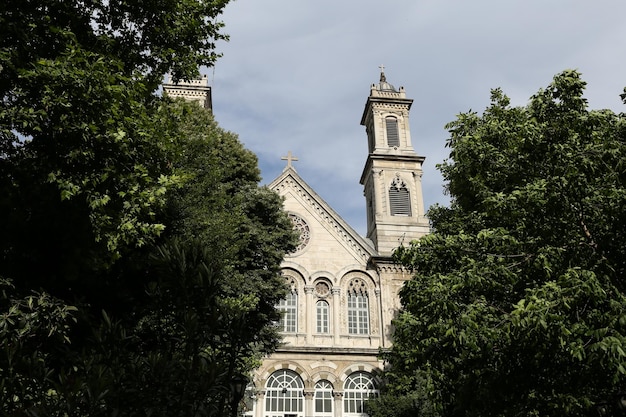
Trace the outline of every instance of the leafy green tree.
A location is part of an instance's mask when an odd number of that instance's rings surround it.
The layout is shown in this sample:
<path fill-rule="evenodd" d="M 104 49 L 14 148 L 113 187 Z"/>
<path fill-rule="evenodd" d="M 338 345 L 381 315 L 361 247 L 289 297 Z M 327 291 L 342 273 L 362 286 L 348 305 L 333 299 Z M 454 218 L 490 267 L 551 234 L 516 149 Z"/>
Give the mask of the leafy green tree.
<path fill-rule="evenodd" d="M 200 65 L 212 65 L 217 57 L 214 43 L 225 38 L 216 19 L 228 0 L 89 1 L 8 1 L 0 3 L 0 277 L 3 281 L 0 397 L 2 415 L 103 416 L 211 416 L 224 412 L 230 376 L 252 369 L 260 356 L 278 346 L 278 335 L 271 324 L 279 317 L 273 306 L 285 291 L 277 269 L 284 253 L 294 248 L 293 233 L 278 196 L 257 184 L 260 178 L 255 155 L 244 149 L 235 136 L 219 128 L 208 111 L 155 94 L 166 72 L 176 80 L 194 78 Z"/>
<path fill-rule="evenodd" d="M 626 379 L 626 299 L 625 295 L 626 237 L 626 122 L 623 115 L 606 110 L 589 111 L 583 95 L 585 83 L 576 71 L 566 71 L 557 75 L 548 87 L 534 95 L 526 107 L 511 107 L 508 98 L 498 89 L 492 91 L 492 102 L 482 115 L 469 111 L 448 124 L 450 158 L 439 166 L 453 201 L 449 207 L 433 207 L 429 213 L 434 233 L 395 251 L 396 258 L 416 273 L 401 291 L 402 310 L 396 320 L 393 349 L 382 356 L 391 364 L 386 376 L 391 397 L 418 391 L 428 409 L 445 416 L 579 416 L 593 414 L 593 406 L 623 390 Z"/>
<path fill-rule="evenodd" d="M 171 172 L 181 180 L 165 193 L 166 204 L 154 215 L 166 228 L 156 242 L 129 250 L 110 267 L 93 271 L 93 277 L 67 281 L 62 274 L 58 281 L 74 285 L 78 310 L 72 316 L 78 323 L 70 327 L 58 342 L 37 346 L 34 352 L 47 358 L 45 373 L 31 379 L 35 391 L 47 392 L 47 401 L 30 401 L 22 395 L 13 396 L 18 400 L 6 403 L 4 411 L 74 416 L 97 415 L 209 416 L 220 415 L 228 405 L 229 381 L 235 373 L 248 372 L 258 365 L 260 358 L 276 349 L 280 339 L 274 324 L 281 317 L 274 307 L 287 291 L 278 270 L 284 253 L 295 248 L 295 238 L 290 221 L 283 211 L 280 197 L 265 187 L 258 187 L 260 177 L 256 157 L 242 146 L 235 135 L 219 129 L 210 112 L 192 103 L 165 101 L 159 110 L 156 124 L 167 127 L 172 144 L 169 163 Z M 2 381 L 10 385 L 12 377 L 8 374 Z"/>
<path fill-rule="evenodd" d="M 258 365 L 260 358 L 276 349 L 280 340 L 274 323 L 281 317 L 274 307 L 287 291 L 278 269 L 284 253 L 295 248 L 295 238 L 290 221 L 283 211 L 280 197 L 265 187 L 258 187 L 260 177 L 256 157 L 242 146 L 236 136 L 219 128 L 209 112 L 194 104 L 179 101 L 162 105 L 158 119 L 161 126 L 169 126 L 170 138 L 176 145 L 170 154 L 171 171 L 182 180 L 165 194 L 166 205 L 154 215 L 166 228 L 156 242 L 128 251 L 110 267 L 93 271 L 93 277 L 68 281 L 77 288 L 72 293 L 78 309 L 72 317 L 78 323 L 69 327 L 56 343 L 38 345 L 32 351 L 47 358 L 45 372 L 31 379 L 35 391 L 48 393 L 47 401 L 28 401 L 21 395 L 14 396 L 17 400 L 5 403 L 6 413 L 26 409 L 29 413 L 44 412 L 53 415 L 84 416 L 108 415 L 199 416 L 219 415 L 227 407 L 230 378 L 236 373 L 248 372 Z M 5 375 L 2 383 L 11 384 L 13 376 Z M 16 355 L 24 354 L 26 349 L 18 349 Z"/>
<path fill-rule="evenodd" d="M 69 335 L 71 326 L 75 320 L 75 307 L 69 306 L 45 293 L 39 293 L 17 298 L 12 284 L 7 279 L 0 279 L 0 352 L 0 401 L 4 415 L 8 415 L 7 410 L 13 410 L 16 415 L 27 415 L 27 410 L 34 414 L 57 406 L 58 397 L 54 395 L 55 383 L 51 375 L 54 369 L 55 349 L 65 349 L 70 343 Z"/>
<path fill-rule="evenodd" d="M 28 1 L 7 0 L 0 5 L 0 172 L 4 208 L 9 213 L 0 223 L 0 236 L 14 235 L 14 226 L 21 227 L 26 218 L 34 234 L 40 229 L 55 235 L 57 245 L 44 241 L 42 251 L 28 250 L 30 264 L 51 263 L 53 271 L 65 275 L 77 266 L 66 257 L 91 257 L 92 264 L 106 252 L 116 258 L 126 248 L 144 244 L 160 234 L 164 226 L 154 219 L 154 214 L 164 202 L 164 191 L 176 182 L 167 168 L 168 148 L 164 132 L 154 120 L 160 101 L 154 94 L 166 73 L 170 72 L 175 79 L 194 77 L 200 65 L 212 65 L 216 58 L 215 42 L 226 38 L 220 31 L 222 24 L 215 21 L 228 0 L 94 1 Z M 2 247 L 10 257 L 23 257 L 23 245 L 1 242 Z M 54 205 L 47 203 L 36 211 L 38 196 L 58 194 Z M 65 214 L 56 223 L 46 221 L 47 212 L 57 209 Z M 82 222 L 70 233 L 64 233 L 75 216 Z M 48 256 L 49 248 L 59 249 Z M 14 205 L 19 199 L 23 207 Z M 26 240 L 31 234 L 23 232 Z"/>
<path fill-rule="evenodd" d="M 160 375 L 152 380 L 149 404 L 154 396 L 170 403 L 163 405 L 164 415 L 210 415 L 225 411 L 230 381 L 235 373 L 247 373 L 257 366 L 261 357 L 270 353 L 279 345 L 280 337 L 274 324 L 281 317 L 275 306 L 285 295 L 284 279 L 279 275 L 279 267 L 285 252 L 295 249 L 295 238 L 290 221 L 282 209 L 282 201 L 279 196 L 265 187 L 259 187 L 260 176 L 255 155 L 244 148 L 233 134 L 219 129 L 210 113 L 194 104 L 177 101 L 167 112 L 181 119 L 181 134 L 185 139 L 173 165 L 185 182 L 169 195 L 166 213 L 166 229 L 162 242 L 152 254 L 147 263 L 131 273 L 149 277 L 146 283 L 147 299 L 142 310 L 137 309 L 137 334 L 141 341 L 140 353 L 150 352 L 152 360 L 159 358 L 158 366 L 152 363 L 132 375 L 151 373 L 158 369 Z M 193 407 L 187 410 L 181 409 L 180 403 Z"/>

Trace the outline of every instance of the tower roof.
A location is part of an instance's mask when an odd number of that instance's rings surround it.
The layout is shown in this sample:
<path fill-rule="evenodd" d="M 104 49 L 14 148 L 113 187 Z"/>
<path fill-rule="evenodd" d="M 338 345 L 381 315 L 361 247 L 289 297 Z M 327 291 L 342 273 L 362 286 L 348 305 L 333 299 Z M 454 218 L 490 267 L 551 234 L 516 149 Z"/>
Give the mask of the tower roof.
<path fill-rule="evenodd" d="M 380 79 L 379 83 L 371 84 L 370 94 L 367 100 L 361 121 L 361 125 L 365 125 L 366 118 L 370 115 L 372 106 L 395 104 L 394 105 L 406 106 L 407 110 L 410 109 L 413 99 L 407 99 L 404 87 L 397 89 L 387 81 L 384 71 L 384 67 L 382 64 L 379 68 L 381 69 Z"/>
<path fill-rule="evenodd" d="M 393 85 L 388 82 L 387 83 L 386 77 L 383 70 L 383 66 L 381 66 L 381 70 L 380 81 L 377 86 L 376 84 L 375 86 L 376 90 L 381 91 L 393 92 L 397 92 L 397 91 Z"/>

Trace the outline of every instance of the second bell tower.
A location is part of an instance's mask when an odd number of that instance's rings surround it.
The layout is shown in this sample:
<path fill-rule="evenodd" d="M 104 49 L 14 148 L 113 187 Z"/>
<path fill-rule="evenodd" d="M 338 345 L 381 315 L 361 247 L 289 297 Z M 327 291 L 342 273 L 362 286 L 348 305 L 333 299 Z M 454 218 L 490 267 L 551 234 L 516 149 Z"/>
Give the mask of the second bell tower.
<path fill-rule="evenodd" d="M 417 154 L 412 145 L 409 124 L 409 112 L 413 99 L 407 99 L 403 86 L 397 90 L 388 82 L 381 67 L 380 83 L 372 85 L 361 120 L 361 125 L 365 126 L 368 140 L 368 156 L 360 181 L 364 187 L 367 209 L 367 238 L 371 239 L 380 255 L 387 256 L 400 245 L 429 233 L 429 222 L 425 216 L 421 182 L 424 157 Z"/>

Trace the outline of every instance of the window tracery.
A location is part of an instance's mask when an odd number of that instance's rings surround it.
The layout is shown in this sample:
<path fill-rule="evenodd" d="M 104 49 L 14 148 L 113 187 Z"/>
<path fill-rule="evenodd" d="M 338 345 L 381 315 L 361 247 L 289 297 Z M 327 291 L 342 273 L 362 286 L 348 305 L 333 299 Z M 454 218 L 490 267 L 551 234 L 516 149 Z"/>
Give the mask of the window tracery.
<path fill-rule="evenodd" d="M 411 216 L 410 194 L 406 183 L 397 175 L 392 182 L 389 191 L 390 214 L 393 216 Z"/>
<path fill-rule="evenodd" d="M 364 406 L 366 401 L 370 399 L 378 396 L 379 392 L 374 383 L 374 381 L 371 375 L 365 372 L 356 372 L 350 375 L 349 375 L 344 384 L 344 395 L 343 399 L 344 409 L 344 416 L 349 417 L 355 417 L 368 416 L 364 412 Z"/>
<path fill-rule="evenodd" d="M 364 335 L 369 334 L 369 307 L 367 287 L 364 281 L 360 278 L 356 278 L 351 280 L 348 286 L 347 298 L 348 326 L 348 334 L 359 334 Z"/>

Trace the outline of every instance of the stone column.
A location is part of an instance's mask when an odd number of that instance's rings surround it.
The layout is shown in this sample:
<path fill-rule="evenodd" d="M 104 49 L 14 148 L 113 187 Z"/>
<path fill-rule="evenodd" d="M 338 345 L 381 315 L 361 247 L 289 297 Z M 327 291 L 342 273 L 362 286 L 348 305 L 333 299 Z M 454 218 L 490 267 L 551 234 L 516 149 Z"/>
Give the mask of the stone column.
<path fill-rule="evenodd" d="M 333 319 L 332 326 L 334 341 L 334 345 L 337 346 L 340 344 L 340 323 L 341 307 L 340 288 L 336 287 L 337 288 L 332 288 L 333 306 L 332 304 L 332 317 Z"/>
<path fill-rule="evenodd" d="M 310 286 L 305 286 L 304 290 L 305 292 L 305 323 L 306 341 L 307 345 L 311 345 L 313 342 L 313 334 L 314 328 L 316 321 L 315 322 L 314 298 L 313 300 L 314 287 Z"/>
<path fill-rule="evenodd" d="M 333 391 L 333 411 L 334 417 L 342 417 L 343 415 L 343 391 Z"/>
<path fill-rule="evenodd" d="M 304 390 L 304 398 L 305 396 L 304 405 L 304 416 L 306 417 L 310 417 L 314 416 L 314 390 Z"/>
<path fill-rule="evenodd" d="M 255 392 L 254 409 L 254 416 L 257 417 L 263 417 L 265 404 L 264 398 L 265 396 L 265 390 L 260 390 Z"/>
<path fill-rule="evenodd" d="M 375 317 L 378 325 L 377 328 L 378 332 L 379 342 L 378 347 L 384 346 L 384 323 L 382 319 L 383 306 L 381 294 L 381 289 L 377 287 L 374 291 L 376 299 L 377 307 L 376 305 L 377 310 L 374 313 L 370 318 L 370 322 Z"/>

